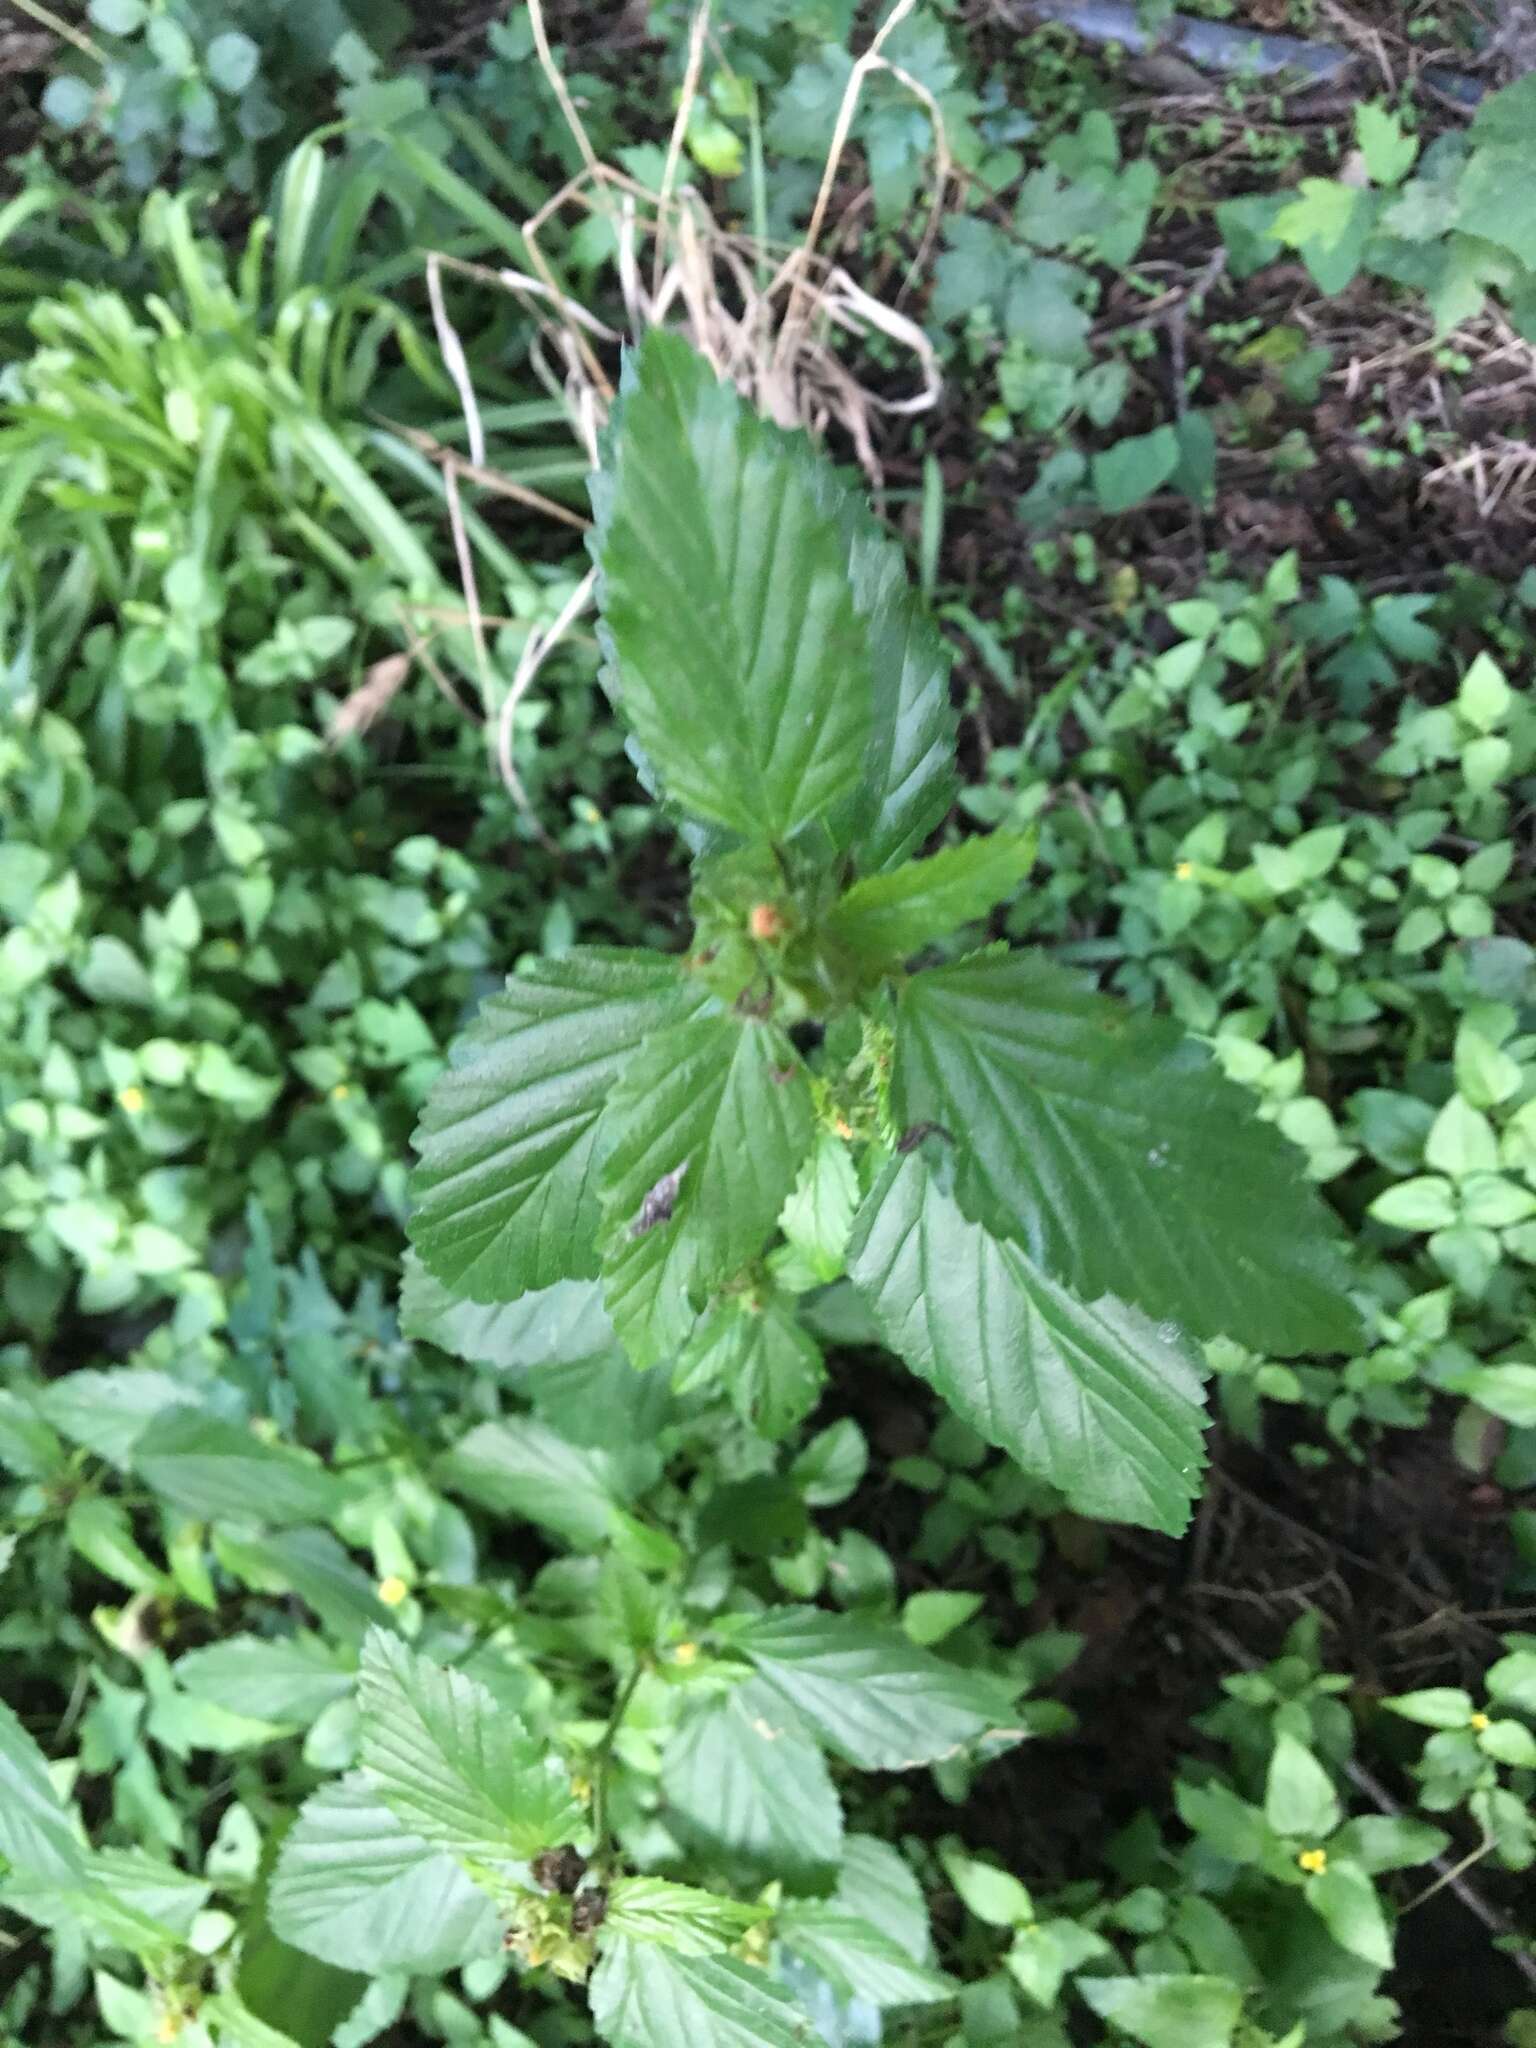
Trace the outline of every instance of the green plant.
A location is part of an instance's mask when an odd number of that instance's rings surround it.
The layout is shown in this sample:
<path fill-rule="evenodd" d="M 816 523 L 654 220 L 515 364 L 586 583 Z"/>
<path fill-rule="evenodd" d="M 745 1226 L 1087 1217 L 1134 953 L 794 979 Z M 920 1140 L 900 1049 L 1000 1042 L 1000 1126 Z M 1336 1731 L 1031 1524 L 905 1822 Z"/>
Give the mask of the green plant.
<path fill-rule="evenodd" d="M 630 369 L 595 497 L 607 683 L 695 847 L 694 936 L 683 957 L 580 951 L 511 979 L 463 1038 L 421 1121 L 411 1231 L 422 1268 L 407 1306 L 414 1329 L 439 1336 L 528 1316 L 593 1281 L 633 1364 L 669 1365 L 690 1391 L 718 1383 L 756 1429 L 782 1435 L 817 1399 L 824 1368 L 794 1298 L 849 1277 L 882 1335 L 979 1432 L 1082 1511 L 1179 1527 L 1200 1463 L 1199 1373 L 1174 1316 L 1209 1336 L 1228 1324 L 1278 1350 L 1348 1343 L 1353 1328 L 1322 1214 L 1279 1139 L 1167 1029 L 1111 1007 L 1041 960 L 992 948 L 909 975 L 902 963 L 1012 895 L 1030 863 L 1028 842 L 1003 834 L 916 856 L 953 790 L 944 659 L 888 544 L 800 448 L 753 418 L 681 342 L 653 335 Z M 592 1928 L 537 1894 L 499 1889 L 484 1857 L 549 1851 L 580 1830 L 574 1811 L 545 1815 L 525 1786 L 550 1784 L 537 1745 L 493 1768 L 476 1761 L 493 1712 L 440 1672 L 381 1664 L 369 1724 L 393 1731 L 363 1751 L 379 1793 L 500 1894 L 518 1946 L 585 1976 Z M 652 2038 L 666 2000 L 718 1999 L 720 2039 L 751 2026 L 738 1964 L 725 1960 L 761 1915 L 698 1896 L 642 1910 L 647 1881 L 618 1875 L 601 1774 L 655 1650 L 657 1603 L 633 1586 L 632 1669 L 600 1743 L 588 1854 L 609 1902 L 592 1994 L 599 2031 L 626 2041 Z M 820 1738 L 856 1764 L 934 1761 L 876 1699 L 902 1672 L 953 1742 L 980 1733 L 979 1698 L 931 1665 L 805 1608 L 715 1614 L 706 1641 L 710 1671 L 741 1685 L 754 1667 Z M 412 1788 L 424 1771 L 444 1786 L 493 1781 L 502 1810 L 466 1837 Z"/>
<path fill-rule="evenodd" d="M 993 947 L 910 975 L 903 962 L 1016 890 L 1031 848 L 1008 833 L 918 854 L 953 793 L 945 660 L 891 546 L 800 444 L 763 425 L 680 343 L 652 337 L 631 370 L 596 497 L 608 680 L 694 843 L 696 933 L 685 955 L 576 949 L 517 974 L 476 1020 L 425 1109 L 403 1320 L 418 1343 L 525 1377 L 533 1406 L 463 1421 L 452 1381 L 429 1375 L 397 1418 L 370 1391 L 397 1380 L 395 1335 L 272 1261 L 260 1208 L 227 1328 L 183 1315 L 126 1368 L 19 1382 L 0 1412 L 32 1572 L 76 1558 L 129 1596 L 96 1606 L 94 1633 L 133 1673 L 129 1707 L 101 1671 L 82 1761 L 112 1773 L 119 1814 L 156 1813 L 162 1852 L 186 1847 L 161 1781 L 198 1749 L 259 1752 L 297 1727 L 327 1782 L 304 1802 L 273 1863 L 241 1864 L 238 1907 L 203 1921 L 212 1882 L 86 1850 L 19 1725 L 9 1733 L 11 1905 L 97 1949 L 138 1957 L 149 1986 L 98 1990 L 123 2033 L 201 2027 L 220 2048 L 263 2010 L 287 2032 L 293 2021 L 252 1959 L 270 1939 L 309 1956 L 337 2013 L 379 1972 L 507 1969 L 587 1980 L 596 2026 L 614 2041 L 794 2042 L 819 2006 L 910 2009 L 951 1999 L 909 1878 L 845 1827 L 832 1772 L 935 1770 L 949 1795 L 1022 1735 L 1063 1725 L 1059 1709 L 1018 1699 L 1071 1645 L 997 1647 L 969 1601 L 893 1601 L 889 1564 L 812 1524 L 860 1483 L 868 1451 L 845 1420 L 785 1458 L 773 1448 L 816 1403 L 825 1373 L 814 1330 L 851 1326 L 845 1270 L 880 1333 L 1032 1478 L 983 1500 L 991 1514 L 1036 1502 L 1180 1527 L 1200 1463 L 1199 1369 L 1173 1315 L 1279 1348 L 1350 1341 L 1329 1227 L 1281 1137 L 1171 1031 L 1107 1004 L 1043 962 Z M 537 1527 L 559 1553 L 513 1601 L 457 1503 Z M 1114 1110 L 1109 1149 L 1073 1108 L 1086 1088 Z M 1031 1173 L 1015 1150 L 1024 1115 L 1055 1152 Z M 233 1603 L 249 1618 L 203 1643 L 193 1616 Z M 296 1632 L 262 1605 L 287 1590 L 321 1625 Z M 1017 1126 L 991 1115 L 975 1088 L 1010 1090 Z M 953 1429 L 945 1454 L 975 1470 L 977 1440 Z M 990 1546 L 1000 1564 L 1028 1573 L 1027 1552 Z M 155 1636 L 193 1637 L 172 1666 Z M 1178 1234 L 1148 1220 L 1153 1188 Z M 1080 1940 L 1062 1969 L 1102 1957 Z"/>
<path fill-rule="evenodd" d="M 1333 360 L 1310 305 L 1283 325 L 1239 277 L 1207 318 L 1198 217 L 1253 164 L 1272 192 L 1222 214 L 1233 277 L 1339 202 L 1273 187 L 1315 146 L 1232 94 L 1201 127 L 1122 120 L 1114 78 L 1052 28 L 967 70 L 958 21 L 913 13 L 854 119 L 870 193 L 837 180 L 823 245 L 857 280 L 935 325 L 948 391 L 913 443 L 891 417 L 870 428 L 961 687 L 888 539 L 801 442 L 760 427 L 663 341 L 630 374 L 597 490 L 604 649 L 572 632 L 515 707 L 505 697 L 530 635 L 564 612 L 586 568 L 508 500 L 461 499 L 488 629 L 483 660 L 463 627 L 438 465 L 466 434 L 431 336 L 417 250 L 434 247 L 486 429 L 486 466 L 576 503 L 581 477 L 523 305 L 470 284 L 455 258 L 531 263 L 516 226 L 580 160 L 519 9 L 451 74 L 376 68 L 356 39 L 304 77 L 237 0 L 200 40 L 240 26 L 281 88 L 282 134 L 201 129 L 197 77 L 155 84 L 147 154 L 174 180 L 185 110 L 208 188 L 119 199 L 117 68 L 158 62 L 133 8 L 98 8 L 82 143 L 0 209 L 8 372 L 0 492 L 0 1572 L 0 2045 L 151 2048 L 584 2048 L 595 2037 L 805 2048 L 1350 2047 L 1394 2037 L 1427 1896 L 1500 1890 L 1531 1853 L 1526 1639 L 1487 1675 L 1392 1702 L 1320 1664 L 1315 1617 L 1275 1657 L 1253 1604 L 1212 1709 L 1195 1717 L 1164 1676 L 1216 1640 L 1201 1559 L 1282 1459 L 1324 1542 L 1338 1458 L 1438 1474 L 1486 1569 L 1519 1595 L 1536 1567 L 1529 1120 L 1536 1081 L 1527 837 L 1536 737 L 1524 695 L 1536 585 L 1373 561 L 1373 501 L 1455 440 L 1383 399 L 1358 425 L 1367 489 L 1312 491 L 1303 426 Z M 732 252 L 760 282 L 806 217 L 863 20 L 841 0 L 715 0 L 667 211 L 707 175 Z M 556 51 L 595 148 L 656 198 L 694 10 L 655 5 L 648 37 Z M 1369 272 L 1390 255 L 1379 223 L 1488 136 L 1414 158 L 1380 110 L 1362 114 Z M 1340 521 L 1257 573 L 1225 487 L 1205 528 L 1161 493 L 1206 503 L 1217 436 L 1224 478 Z M 1229 1185 L 1252 1162 L 1327 1273 L 1305 1332 Z M 605 217 L 574 212 L 545 252 L 615 329 L 625 257 Z M 1084 1512 L 1180 1528 L 1199 1464 L 1208 1370 L 1226 1487 L 1185 1548 L 1084 1523 Z M 1036 519 L 1154 506 L 1132 526 L 1023 542 L 980 516 L 987 488 Z M 424 1113 L 420 1247 L 397 1290 L 409 1129 Z M 936 302 L 921 289 L 939 141 L 953 159 Z M 1387 1686 L 1463 1678 L 1418 1628 Z M 891 337 L 844 338 L 863 391 L 891 395 Z M 1198 1188 L 1156 1090 L 1222 1147 Z M 517 1152 L 506 1227 L 452 1214 L 456 1191 L 495 1203 L 504 1146 Z M 508 801 L 483 723 L 506 709 L 528 809 Z M 341 121 L 279 168 L 276 153 L 334 97 Z M 1364 1761 L 1447 1829 L 1396 1815 Z M 1055 1083 L 1086 1073 L 1094 1116 L 1071 1119 Z M 694 856 L 690 923 L 662 825 Z M 228 188 L 278 172 L 262 219 Z M 1347 1221 L 1330 1258 L 1311 1181 Z M 1148 1259 L 1168 1188 L 1181 1235 Z M 639 1042 L 614 1048 L 616 986 Z"/>
<path fill-rule="evenodd" d="M 325 91 L 339 81 L 367 76 L 408 24 L 403 9 L 360 6 L 349 0 L 267 6 L 232 0 L 211 8 L 182 0 L 90 0 L 85 54 L 54 73 L 43 96 L 43 111 L 68 134 L 99 132 L 111 142 L 128 186 L 147 191 L 180 159 L 217 162 L 222 177 L 241 191 L 252 192 L 267 169 L 327 110 Z"/>
<path fill-rule="evenodd" d="M 142 210 L 137 253 L 155 267 L 153 294 L 79 285 L 32 307 L 33 350 L 13 371 L 6 419 L 0 654 L 0 918 L 0 1226 L 9 1238 L 2 1298 L 16 1325 L 42 1337 L 73 1307 L 91 1315 L 179 1300 L 186 1316 L 218 1317 L 223 1288 L 204 1261 L 255 1189 L 275 1230 L 327 1234 L 350 1209 L 352 1253 L 362 1267 L 375 1257 L 363 1219 L 402 1213 L 401 1146 L 438 1053 L 497 947 L 560 939 L 581 918 L 619 917 L 601 862 L 649 829 L 646 809 L 607 803 L 619 741 L 587 741 L 592 665 L 574 650 L 550 671 L 555 697 L 529 695 L 516 726 L 533 801 L 546 805 L 544 766 L 562 758 L 573 776 L 548 835 L 567 853 L 597 856 L 588 881 L 540 885 L 549 857 L 534 838 L 515 878 L 494 857 L 518 823 L 485 780 L 482 717 L 498 711 L 529 630 L 555 616 L 579 579 L 557 562 L 532 570 L 472 511 L 465 527 L 496 627 L 483 669 L 462 626 L 463 600 L 440 566 L 443 479 L 407 436 L 362 420 L 363 398 L 436 426 L 443 373 L 362 240 L 377 173 L 307 142 L 290 158 L 274 207 L 234 254 L 198 234 L 186 199 L 157 193 Z M 516 437 L 561 415 L 558 404 L 526 400 L 507 420 L 507 467 L 517 469 Z M 437 834 L 445 789 L 467 798 L 458 845 Z M 332 207 L 352 219 L 358 240 L 317 232 Z"/>
<path fill-rule="evenodd" d="M 1279 1660 L 1225 1681 L 1226 1701 L 1197 1724 L 1224 1750 L 1183 1763 L 1172 1790 L 1183 1841 L 1148 1810 L 1110 1844 L 1103 1876 L 1039 1897 L 1011 1874 L 949 1842 L 939 1848 L 943 1871 L 972 1919 L 1008 1938 L 1000 1955 L 994 1933 L 973 1944 L 996 1972 L 971 1991 L 986 1990 L 997 2039 L 1010 2027 L 1031 2041 L 1064 2043 L 1063 2015 L 1077 1999 L 1143 2048 L 1186 2048 L 1194 2041 L 1248 2048 L 1394 2038 L 1396 2013 L 1379 1986 L 1393 1959 L 1395 1924 L 1402 1910 L 1389 1874 L 1428 1863 L 1446 1849 L 1448 1836 L 1421 1820 L 1377 1811 L 1350 1811 L 1339 1787 L 1353 1748 L 1350 1714 L 1337 1697 L 1350 1683 L 1317 1667 L 1317 1617 L 1306 1617 L 1292 1632 Z"/>
<path fill-rule="evenodd" d="M 1282 1143 L 1165 1027 L 1115 1011 L 1040 958 L 989 949 L 910 975 L 903 962 L 1013 895 L 1031 860 L 1028 842 L 1005 834 L 912 858 L 952 793 L 944 659 L 887 546 L 791 445 L 778 445 L 679 344 L 656 337 L 638 359 L 596 499 L 609 684 L 668 799 L 696 822 L 695 934 L 686 957 L 578 955 L 510 983 L 468 1033 L 422 1119 L 411 1236 L 431 1276 L 462 1299 L 490 1304 L 601 1272 L 608 1312 L 638 1366 L 673 1357 L 800 1405 L 819 1385 L 819 1364 L 796 1331 L 792 1295 L 848 1272 L 886 1339 L 980 1431 L 1083 1509 L 1178 1527 L 1197 1482 L 1199 1410 L 1179 1322 L 1206 1337 L 1227 1329 L 1280 1350 L 1342 1346 L 1353 1330 L 1323 1220 Z"/>
<path fill-rule="evenodd" d="M 1298 251 L 1318 285 L 1327 293 L 1341 292 L 1362 269 L 1422 292 L 1438 329 L 1444 334 L 1477 315 L 1490 291 L 1497 293 L 1518 329 L 1529 335 L 1536 323 L 1536 245 L 1523 218 L 1506 206 L 1507 192 L 1532 175 L 1531 114 L 1536 98 L 1526 77 L 1484 99 L 1466 131 L 1441 136 L 1420 154 L 1420 142 L 1395 111 L 1371 102 L 1356 107 L 1354 166 L 1339 178 L 1304 177 L 1295 196 L 1267 195 L 1226 202 L 1219 212 L 1233 260 L 1247 269 L 1264 260 L 1266 244 L 1280 243 Z"/>
<path fill-rule="evenodd" d="M 1383 1701 L 1391 1712 L 1432 1730 L 1416 1770 L 1420 1783 L 1419 1800 L 1426 1811 L 1445 1814 L 1464 1805 L 1480 1833 L 1480 1846 L 1471 1859 L 1493 1853 L 1506 1868 L 1524 1872 L 1536 1861 L 1536 1818 L 1531 1809 L 1536 1786 L 1536 1736 L 1528 1724 L 1536 1719 L 1536 1645 L 1529 1636 L 1506 1637 L 1506 1653 L 1485 1673 L 1487 1707 L 1479 1707 L 1471 1695 L 1460 1687 L 1437 1686 Z"/>

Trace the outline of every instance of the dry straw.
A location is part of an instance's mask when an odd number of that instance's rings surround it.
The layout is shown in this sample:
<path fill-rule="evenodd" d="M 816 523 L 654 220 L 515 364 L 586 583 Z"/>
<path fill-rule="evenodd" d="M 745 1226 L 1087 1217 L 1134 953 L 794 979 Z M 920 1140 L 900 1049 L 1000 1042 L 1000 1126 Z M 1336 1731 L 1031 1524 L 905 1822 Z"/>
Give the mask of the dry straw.
<path fill-rule="evenodd" d="M 461 492 L 463 483 L 510 498 L 565 524 L 583 524 L 570 510 L 491 467 L 466 351 L 447 311 L 442 276 L 447 269 L 513 293 L 536 324 L 530 359 L 536 375 L 562 406 L 574 438 L 595 467 L 599 433 L 614 400 L 621 347 L 658 327 L 679 332 L 768 419 L 820 436 L 833 427 L 846 438 L 873 485 L 882 479 L 872 424 L 876 416 L 919 414 L 935 405 L 942 387 L 935 352 L 920 324 L 866 290 L 822 249 L 827 222 L 858 107 L 870 77 L 885 71 L 923 103 L 934 126 L 935 170 L 927 221 L 913 269 L 926 264 L 941 213 L 952 163 L 941 111 L 928 89 L 883 53 L 916 0 L 897 0 L 848 76 L 805 238 L 777 253 L 763 235 L 721 225 L 684 173 L 684 145 L 711 35 L 710 0 L 702 0 L 691 21 L 683 84 L 657 191 L 598 158 L 549 44 L 542 0 L 527 0 L 537 56 L 581 156 L 582 168 L 520 227 L 530 267 L 493 269 L 434 254 L 428 261 L 429 296 L 439 347 L 458 394 L 467 430 L 468 458 L 434 445 L 425 450 L 441 467 L 466 611 L 497 767 L 519 808 L 538 831 L 514 758 L 515 714 L 543 664 L 591 603 L 595 578 L 589 572 L 551 626 L 531 632 L 503 695 L 491 661 Z M 616 330 L 562 288 L 540 242 L 551 223 L 574 213 L 606 219 L 613 235 L 626 328 Z M 874 336 L 893 344 L 913 362 L 912 389 L 895 398 L 869 388 L 839 353 Z"/>

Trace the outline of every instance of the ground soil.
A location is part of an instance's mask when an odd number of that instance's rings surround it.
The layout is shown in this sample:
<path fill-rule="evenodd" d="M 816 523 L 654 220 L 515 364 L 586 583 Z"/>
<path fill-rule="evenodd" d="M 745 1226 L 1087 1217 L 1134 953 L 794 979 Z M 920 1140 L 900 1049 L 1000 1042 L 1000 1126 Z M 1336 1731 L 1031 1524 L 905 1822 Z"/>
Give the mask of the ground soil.
<path fill-rule="evenodd" d="M 1078 1659 L 1045 1690 L 1077 1715 L 1074 1731 L 1023 1745 L 990 1767 L 961 1811 L 903 1785 L 903 1824 L 930 1835 L 957 1833 L 1045 1892 L 1093 1873 L 1112 1837 L 1148 1808 L 1182 1838 L 1164 1803 L 1182 1758 L 1219 1754 L 1192 1727 L 1221 1697 L 1224 1677 L 1278 1656 L 1289 1627 L 1309 1610 L 1321 1613 L 1326 1668 L 1353 1675 L 1346 1698 L 1371 1765 L 1359 1810 L 1371 1811 L 1372 1793 L 1412 1809 L 1414 1734 L 1377 1707 L 1390 1694 L 1434 1684 L 1476 1684 L 1509 1629 L 1536 1628 L 1536 1604 L 1511 1604 L 1503 1593 L 1512 1569 L 1505 1497 L 1456 1463 L 1446 1414 L 1425 1431 L 1388 1433 L 1356 1464 L 1337 1453 L 1320 1465 L 1304 1461 L 1317 1444 L 1305 1427 L 1258 1450 L 1219 1430 L 1213 1435 L 1210 1480 L 1192 1528 L 1180 1542 L 1063 1519 L 1052 1526 L 1031 1605 L 1015 1606 L 1008 1577 L 976 1548 L 962 1550 L 939 1575 L 905 1563 L 904 1592 L 939 1584 L 982 1591 L 1004 1635 L 1066 1629 L 1084 1639 Z M 1398 1968 L 1385 1986 L 1411 2020 L 1403 2039 L 1420 2048 L 1500 2044 L 1504 2019 L 1532 1993 L 1461 1900 L 1447 1889 L 1402 1921 Z M 938 1412 L 914 1382 L 856 1358 L 836 1372 L 837 1391 L 886 1460 L 920 1449 Z M 878 1475 L 842 1511 L 901 1560 L 910 1560 L 925 1500 Z M 1528 1918 L 1525 1881 L 1482 1865 L 1472 1883 L 1486 1907 L 1516 1924 Z M 1405 1900 L 1425 1888 L 1422 1872 L 1400 1879 Z"/>

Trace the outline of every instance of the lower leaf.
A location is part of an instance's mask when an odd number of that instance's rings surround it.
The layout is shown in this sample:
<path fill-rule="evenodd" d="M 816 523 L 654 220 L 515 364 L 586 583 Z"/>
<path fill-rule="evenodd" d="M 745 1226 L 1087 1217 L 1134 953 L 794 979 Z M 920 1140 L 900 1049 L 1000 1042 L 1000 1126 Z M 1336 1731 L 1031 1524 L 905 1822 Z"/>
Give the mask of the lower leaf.
<path fill-rule="evenodd" d="M 1174 1327 L 1157 1324 L 1111 1297 L 1085 1305 L 1044 1274 L 1022 1247 L 968 1221 L 916 1153 L 886 1168 L 857 1220 L 849 1254 L 849 1275 L 868 1300 L 888 1344 L 984 1437 L 1059 1489 L 1078 1512 L 1177 1534 L 1186 1524 L 1203 1465 L 1201 1375 Z"/>
<path fill-rule="evenodd" d="M 267 1908 L 273 1929 L 282 1940 L 337 1967 L 367 1974 L 401 1971 L 434 1973 L 498 1951 L 502 1926 L 494 1906 L 449 1856 L 409 1833 L 359 1774 L 328 1785 L 306 1803 L 282 1847 Z"/>
<path fill-rule="evenodd" d="M 598 2033 L 614 2048 L 739 2048 L 808 2048 L 817 2038 L 809 2018 L 764 1971 L 726 1956 L 691 1956 L 618 1935 L 604 1941 L 602 1957 L 590 1983 L 592 2017 Z"/>

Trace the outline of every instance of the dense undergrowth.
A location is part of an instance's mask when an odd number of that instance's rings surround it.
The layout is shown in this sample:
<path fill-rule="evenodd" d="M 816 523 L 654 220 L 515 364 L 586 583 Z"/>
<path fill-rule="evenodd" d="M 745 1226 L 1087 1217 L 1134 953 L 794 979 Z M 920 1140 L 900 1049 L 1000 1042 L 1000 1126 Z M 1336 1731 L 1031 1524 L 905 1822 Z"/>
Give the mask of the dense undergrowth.
<path fill-rule="evenodd" d="M 842 0 L 550 13 L 548 69 L 529 13 L 94 1 L 81 23 L 26 28 L 0 107 L 12 159 L 0 208 L 0 1657 L 0 2035 L 14 2043 L 183 2042 L 190 2048 L 949 2044 L 967 2048 L 1533 2039 L 1536 1955 L 1522 1882 L 1536 1848 L 1536 958 L 1532 920 L 1531 227 L 1500 195 L 1531 172 L 1530 88 L 1428 7 L 1381 11 L 1392 88 L 1362 72 L 1352 103 L 1149 74 L 991 10 L 914 7 L 878 47 L 826 205 L 826 249 L 884 318 L 827 328 L 785 405 L 822 437 L 815 604 L 853 573 L 801 783 L 761 785 L 776 867 L 729 855 L 709 717 L 678 735 L 633 671 L 617 718 L 599 666 L 625 663 L 623 418 L 595 498 L 605 623 L 586 614 L 589 441 L 637 301 L 631 219 L 696 218 L 735 255 L 724 313 L 764 295 L 808 224 L 869 15 Z M 1218 1317 L 1176 1300 L 1189 1219 L 1158 1249 L 1117 1184 L 1045 1247 L 1057 1320 L 1109 1285 L 1210 1341 L 1157 1325 L 1164 1416 L 1079 1466 L 922 1344 L 878 1223 L 931 1176 L 932 1298 L 984 1222 L 1016 1280 L 976 1095 L 907 1070 L 878 992 L 917 953 L 953 1003 L 1078 1004 L 1007 965 L 1044 955 L 1190 1034 L 1251 1104 L 1291 1216 L 1309 1179 L 1341 1225 L 1340 1323 L 1265 1327 L 1263 1258 Z M 449 1050 L 600 995 L 661 1001 L 623 947 L 704 975 L 690 1058 L 729 1012 L 766 1061 L 732 1146 L 618 1144 L 598 1272 L 586 1199 L 521 1191 L 517 1233 L 467 1238 L 458 1192 L 485 1165 L 434 1096 Z M 807 842 L 859 755 L 856 619 L 924 679 L 936 735 L 902 826 Z M 698 1116 L 697 1071 L 665 1047 L 614 1091 L 628 1114 Z M 1145 1443 L 1183 1445 L 1203 1373 L 1215 1418 L 1203 1501 Z M 1134 1088 L 1128 1047 L 1097 1108 L 1185 1101 L 1183 1060 Z M 1431 59 L 1483 77 L 1475 114 L 1414 79 Z M 653 1297 L 658 1226 L 709 1236 Z M 590 151 L 614 176 L 524 233 Z M 726 488 L 702 462 L 674 504 Z"/>

